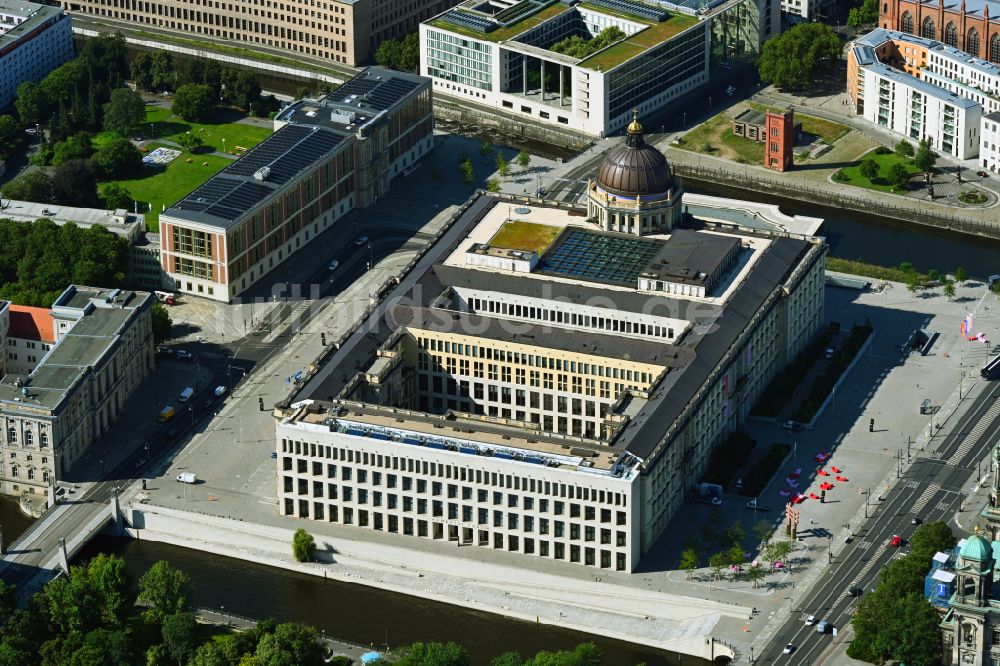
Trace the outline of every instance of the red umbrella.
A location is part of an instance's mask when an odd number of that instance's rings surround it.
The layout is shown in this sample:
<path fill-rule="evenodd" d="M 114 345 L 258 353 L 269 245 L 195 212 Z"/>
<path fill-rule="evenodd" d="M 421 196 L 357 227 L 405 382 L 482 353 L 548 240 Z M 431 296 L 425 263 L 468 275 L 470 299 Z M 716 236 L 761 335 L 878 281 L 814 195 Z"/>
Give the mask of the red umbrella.
<path fill-rule="evenodd" d="M 820 469 L 816 472 L 820 476 L 825 476 L 823 477 L 829 476 L 829 473 L 822 469 Z"/>
<path fill-rule="evenodd" d="M 831 467 L 831 468 L 834 473 L 840 473 L 842 470 L 835 466 Z"/>
<path fill-rule="evenodd" d="M 819 496 L 814 493 L 810 493 L 809 496 L 810 498 L 815 499 L 819 499 Z"/>
<path fill-rule="evenodd" d="M 848 482 L 848 479 L 845 477 L 841 476 L 837 476 L 835 477 L 837 481 L 844 483 Z"/>

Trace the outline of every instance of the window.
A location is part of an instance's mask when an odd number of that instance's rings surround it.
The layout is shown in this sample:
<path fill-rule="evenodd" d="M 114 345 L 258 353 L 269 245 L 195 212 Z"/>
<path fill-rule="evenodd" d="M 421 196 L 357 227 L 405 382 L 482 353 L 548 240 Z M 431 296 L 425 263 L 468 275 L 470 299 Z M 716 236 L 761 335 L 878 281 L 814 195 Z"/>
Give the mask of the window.
<path fill-rule="evenodd" d="M 990 39 L 989 60 L 995 63 L 1000 63 L 1000 33 L 994 33 Z"/>
<path fill-rule="evenodd" d="M 970 54 L 977 57 L 979 56 L 980 46 L 979 34 L 975 28 L 971 28 L 967 34 L 965 50 Z"/>
<path fill-rule="evenodd" d="M 955 25 L 953 22 L 949 22 L 945 29 L 944 36 L 944 40 L 946 44 L 953 47 L 957 47 L 957 30 Z"/>
<path fill-rule="evenodd" d="M 905 33 L 910 34 L 914 34 L 913 18 L 909 11 L 903 12 L 900 22 L 900 30 Z"/>
<path fill-rule="evenodd" d="M 935 39 L 935 25 L 933 19 L 927 16 L 923 22 L 922 26 L 921 35 L 922 36 L 927 39 Z"/>

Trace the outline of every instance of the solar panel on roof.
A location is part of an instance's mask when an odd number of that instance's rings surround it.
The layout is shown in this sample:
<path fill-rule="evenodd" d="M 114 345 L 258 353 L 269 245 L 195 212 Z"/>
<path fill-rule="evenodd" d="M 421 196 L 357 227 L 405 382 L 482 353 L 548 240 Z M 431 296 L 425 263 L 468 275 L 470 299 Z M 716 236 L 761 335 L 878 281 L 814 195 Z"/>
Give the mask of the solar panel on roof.
<path fill-rule="evenodd" d="M 497 28 L 496 23 L 486 18 L 453 10 L 448 12 L 441 17 L 441 20 L 451 24 L 485 34 L 491 32 Z"/>
<path fill-rule="evenodd" d="M 653 21 L 660 22 L 667 20 L 670 14 L 662 9 L 630 0 L 588 0 L 593 4 L 630 13 Z"/>

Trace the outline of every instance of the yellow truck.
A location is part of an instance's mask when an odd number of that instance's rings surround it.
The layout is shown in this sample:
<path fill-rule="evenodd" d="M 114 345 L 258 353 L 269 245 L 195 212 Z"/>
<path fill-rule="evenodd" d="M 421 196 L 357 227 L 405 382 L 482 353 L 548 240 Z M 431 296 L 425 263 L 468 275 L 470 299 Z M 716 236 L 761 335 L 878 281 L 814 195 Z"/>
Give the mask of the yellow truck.
<path fill-rule="evenodd" d="M 164 423 L 172 418 L 175 414 L 175 410 L 173 406 L 168 405 L 159 413 L 158 420 L 160 423 Z"/>

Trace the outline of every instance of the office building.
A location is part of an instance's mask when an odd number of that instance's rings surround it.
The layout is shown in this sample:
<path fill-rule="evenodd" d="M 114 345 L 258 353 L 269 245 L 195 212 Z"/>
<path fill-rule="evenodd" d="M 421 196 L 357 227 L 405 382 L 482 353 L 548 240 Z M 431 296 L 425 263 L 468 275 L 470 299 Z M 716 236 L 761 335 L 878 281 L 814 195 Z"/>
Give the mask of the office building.
<path fill-rule="evenodd" d="M 31 373 L 26 375 L 9 372 L 0 380 L 0 421 L 3 425 L 3 434 L 0 438 L 0 493 L 7 495 L 45 495 L 47 486 L 73 470 L 95 440 L 106 434 L 111 425 L 121 414 L 130 395 L 153 372 L 154 350 L 150 311 L 153 298 L 149 293 L 70 286 L 60 295 L 51 308 L 51 327 L 43 326 L 53 339 L 52 347 L 42 354 Z"/>
<path fill-rule="evenodd" d="M 356 67 L 371 63 L 378 46 L 387 39 L 397 39 L 415 31 L 420 22 L 443 11 L 454 4 L 454 0 L 290 0 L 286 2 L 260 2 L 256 0 L 237 0 L 231 3 L 220 3 L 213 0 L 59 0 L 65 11 L 106 19 L 140 29 L 147 27 L 170 32 L 195 39 L 201 38 L 284 55 L 295 54 Z"/>
<path fill-rule="evenodd" d="M 991 17 L 991 0 L 963 0 L 959 3 L 946 3 L 942 0 L 884 0 L 880 4 L 879 26 L 884 29 L 900 32 L 930 40 L 935 40 L 960 50 L 972 56 L 994 63 L 1000 63 L 1000 6 L 993 4 Z"/>
<path fill-rule="evenodd" d="M 4 374 L 27 375 L 31 373 L 55 342 L 55 338 L 52 320 L 49 309 L 11 304 L 7 308 L 9 315 L 9 323 L 6 333 L 7 365 Z"/>
<path fill-rule="evenodd" d="M 880 125 L 914 142 L 928 138 L 937 152 L 964 160 L 975 157 L 979 151 L 983 107 L 978 100 L 984 98 L 981 90 L 972 95 L 970 85 L 955 78 L 997 67 L 974 59 L 936 41 L 916 38 L 897 32 L 878 29 L 856 40 L 848 51 L 847 81 L 855 112 L 870 122 Z M 981 85 L 989 85 L 977 78 Z"/>
<path fill-rule="evenodd" d="M 0 0 L 0 109 L 14 102 L 17 86 L 26 81 L 39 82 L 50 72 L 72 58 L 74 54 L 70 18 L 60 8 L 21 0 Z"/>
<path fill-rule="evenodd" d="M 430 262 L 406 289 L 378 309 L 276 413 L 279 509 L 284 515 L 553 559 L 609 570 L 633 571 L 682 506 L 708 466 L 714 447 L 740 426 L 771 379 L 806 346 L 823 321 L 823 239 L 763 231 L 732 202 L 720 202 L 712 219 L 683 214 L 683 190 L 662 154 L 644 142 L 641 122 L 632 120 L 624 146 L 609 152 L 588 188 L 588 207 L 551 206 L 483 195 L 473 199 L 452 227 L 458 233 L 429 251 Z"/>
<path fill-rule="evenodd" d="M 276 132 L 160 215 L 160 247 L 163 270 L 174 282 L 174 290 L 227 302 L 264 277 L 276 265 L 291 256 L 352 209 L 371 206 L 388 190 L 390 179 L 414 164 L 433 147 L 433 125 L 430 81 L 419 76 L 370 67 L 323 99 L 298 101 L 275 118 Z"/>

